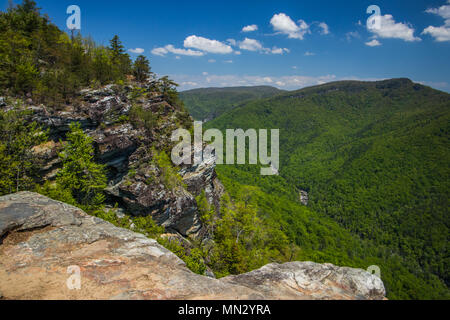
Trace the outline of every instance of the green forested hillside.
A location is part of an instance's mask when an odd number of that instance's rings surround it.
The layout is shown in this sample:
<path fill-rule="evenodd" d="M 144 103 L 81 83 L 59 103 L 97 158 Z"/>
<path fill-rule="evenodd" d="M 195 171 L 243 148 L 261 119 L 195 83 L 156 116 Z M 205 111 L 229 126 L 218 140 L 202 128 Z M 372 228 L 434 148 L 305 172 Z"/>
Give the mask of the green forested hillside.
<path fill-rule="evenodd" d="M 412 82 L 406 78 L 371 83 L 355 82 L 338 82 L 287 93 L 269 99 L 252 101 L 208 123 L 208 127 L 221 128 L 280 128 L 280 177 L 260 177 L 258 168 L 247 166 L 220 166 L 219 172 L 223 180 L 231 179 L 244 185 L 254 185 L 272 196 L 279 194 L 298 202 L 298 190 L 309 191 L 310 208 L 319 214 L 328 216 L 359 238 L 359 242 L 366 248 L 361 253 L 352 245 L 346 253 L 357 258 L 377 260 L 391 298 L 425 298 L 448 297 L 449 270 L 448 263 L 449 218 L 448 213 L 450 144 L 449 145 L 450 95 Z M 282 217 L 289 220 L 294 233 L 300 233 L 301 228 L 293 227 L 297 218 L 295 213 Z M 295 241 L 301 246 L 301 239 Z"/>
<path fill-rule="evenodd" d="M 244 87 L 222 88 L 215 88 L 197 89 L 181 92 L 180 97 L 187 109 L 195 120 L 210 120 L 215 118 L 225 112 L 238 106 L 243 103 L 256 99 L 271 97 L 275 95 L 284 92 L 276 88 L 268 86 L 259 86 L 255 87 Z"/>

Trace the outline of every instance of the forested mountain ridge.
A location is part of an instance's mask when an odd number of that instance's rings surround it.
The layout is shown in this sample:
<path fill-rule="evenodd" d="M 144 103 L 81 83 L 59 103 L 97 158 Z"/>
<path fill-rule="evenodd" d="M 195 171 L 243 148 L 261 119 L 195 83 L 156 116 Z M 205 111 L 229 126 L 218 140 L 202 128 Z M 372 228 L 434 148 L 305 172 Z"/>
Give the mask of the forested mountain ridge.
<path fill-rule="evenodd" d="M 435 290 L 448 297 L 447 285 L 449 280 L 448 255 L 449 220 L 448 213 L 450 150 L 449 152 L 450 95 L 413 82 L 407 79 L 394 79 L 376 82 L 342 81 L 285 93 L 272 98 L 252 101 L 226 113 L 207 124 L 208 128 L 226 129 L 231 128 L 280 128 L 280 176 L 277 184 L 267 178 L 258 177 L 258 169 L 247 166 L 221 166 L 218 170 L 220 174 L 245 184 L 257 186 L 266 192 L 283 194 L 294 201 L 298 198 L 298 190 L 306 190 L 309 194 L 309 207 L 332 218 L 367 244 L 377 246 L 377 253 L 384 261 L 381 265 L 389 291 L 395 291 L 397 296 L 427 297 L 427 291 Z M 386 280 L 398 267 L 394 259 L 401 261 L 411 275 L 396 275 L 394 279 Z"/>
<path fill-rule="evenodd" d="M 223 113 L 238 106 L 242 103 L 256 99 L 267 98 L 282 93 L 283 91 L 273 87 L 267 86 L 257 86 L 253 87 L 243 87 L 221 88 L 213 88 L 195 89 L 181 92 L 180 97 L 187 109 L 195 120 L 209 121 L 219 116 Z"/>

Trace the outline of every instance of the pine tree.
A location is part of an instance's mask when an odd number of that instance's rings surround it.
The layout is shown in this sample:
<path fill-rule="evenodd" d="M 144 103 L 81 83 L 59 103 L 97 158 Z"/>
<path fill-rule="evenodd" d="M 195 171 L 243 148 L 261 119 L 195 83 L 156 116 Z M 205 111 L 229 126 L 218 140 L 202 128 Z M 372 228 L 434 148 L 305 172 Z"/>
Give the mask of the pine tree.
<path fill-rule="evenodd" d="M 38 13 L 39 11 L 39 10 L 35 1 L 31 0 L 23 0 L 22 4 L 17 6 L 19 10 L 25 13 Z"/>
<path fill-rule="evenodd" d="M 124 54 L 125 52 L 124 47 L 122 44 L 122 43 L 117 35 L 115 35 L 111 41 L 110 39 L 110 48 L 109 48 L 111 52 L 113 60 L 116 62 L 119 62 L 120 56 Z"/>
<path fill-rule="evenodd" d="M 59 173 L 57 179 L 57 184 L 63 188 L 70 190 L 73 196 L 79 204 L 90 209 L 94 209 L 100 206 L 105 200 L 103 192 L 107 185 L 107 181 L 104 166 L 96 163 L 93 159 L 94 157 L 93 139 L 84 133 L 79 124 L 72 123 L 70 126 L 70 131 L 67 135 L 67 143 L 60 155 L 63 165 L 62 169 Z"/>
<path fill-rule="evenodd" d="M 150 75 L 151 71 L 150 64 L 148 60 L 145 56 L 141 55 L 139 56 L 138 56 L 133 66 L 133 72 L 135 77 L 138 82 L 143 82 L 147 80 Z"/>
<path fill-rule="evenodd" d="M 132 65 L 131 60 L 129 56 L 125 51 L 121 41 L 116 34 L 110 42 L 109 50 L 111 54 L 111 59 L 113 70 L 114 76 L 114 80 L 118 81 L 124 79 L 126 75 L 131 73 Z"/>
<path fill-rule="evenodd" d="M 167 102 L 171 103 L 172 104 L 178 105 L 182 104 L 180 100 L 178 95 L 177 88 L 179 85 L 172 80 L 167 77 L 169 76 L 165 76 L 160 79 L 159 80 L 159 85 L 158 83 L 159 90 L 163 95 Z"/>

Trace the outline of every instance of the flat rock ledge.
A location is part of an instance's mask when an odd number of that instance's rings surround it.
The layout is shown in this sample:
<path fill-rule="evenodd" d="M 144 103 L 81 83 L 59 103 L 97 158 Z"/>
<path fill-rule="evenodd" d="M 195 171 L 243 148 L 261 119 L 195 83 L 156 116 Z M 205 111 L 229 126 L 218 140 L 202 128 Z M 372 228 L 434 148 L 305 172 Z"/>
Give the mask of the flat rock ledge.
<path fill-rule="evenodd" d="M 1 299 L 40 300 L 66 299 L 75 300 L 139 300 L 143 299 L 158 300 L 204 299 L 237 300 L 296 299 L 300 300 L 323 299 L 384 299 L 385 289 L 381 280 L 377 277 L 359 269 L 337 267 L 330 264 L 318 264 L 310 262 L 297 262 L 282 264 L 271 264 L 250 273 L 218 279 L 198 275 L 188 270 L 183 261 L 152 239 L 125 229 L 118 228 L 100 219 L 88 215 L 77 208 L 28 191 L 0 197 L 0 285 Z"/>

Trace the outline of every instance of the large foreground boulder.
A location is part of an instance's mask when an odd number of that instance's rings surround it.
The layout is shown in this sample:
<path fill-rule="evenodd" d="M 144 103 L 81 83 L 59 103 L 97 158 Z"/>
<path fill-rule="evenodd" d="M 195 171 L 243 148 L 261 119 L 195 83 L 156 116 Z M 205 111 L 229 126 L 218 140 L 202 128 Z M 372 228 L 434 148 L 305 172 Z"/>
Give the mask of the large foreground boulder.
<path fill-rule="evenodd" d="M 226 299 L 384 299 L 385 290 L 381 279 L 362 270 L 303 262 L 288 263 L 283 265 L 272 264 L 247 274 L 217 280 L 192 273 L 179 258 L 153 240 L 142 235 L 116 227 L 109 223 L 88 215 L 79 209 L 34 193 L 22 192 L 0 198 L 0 291 L 4 299 Z"/>

